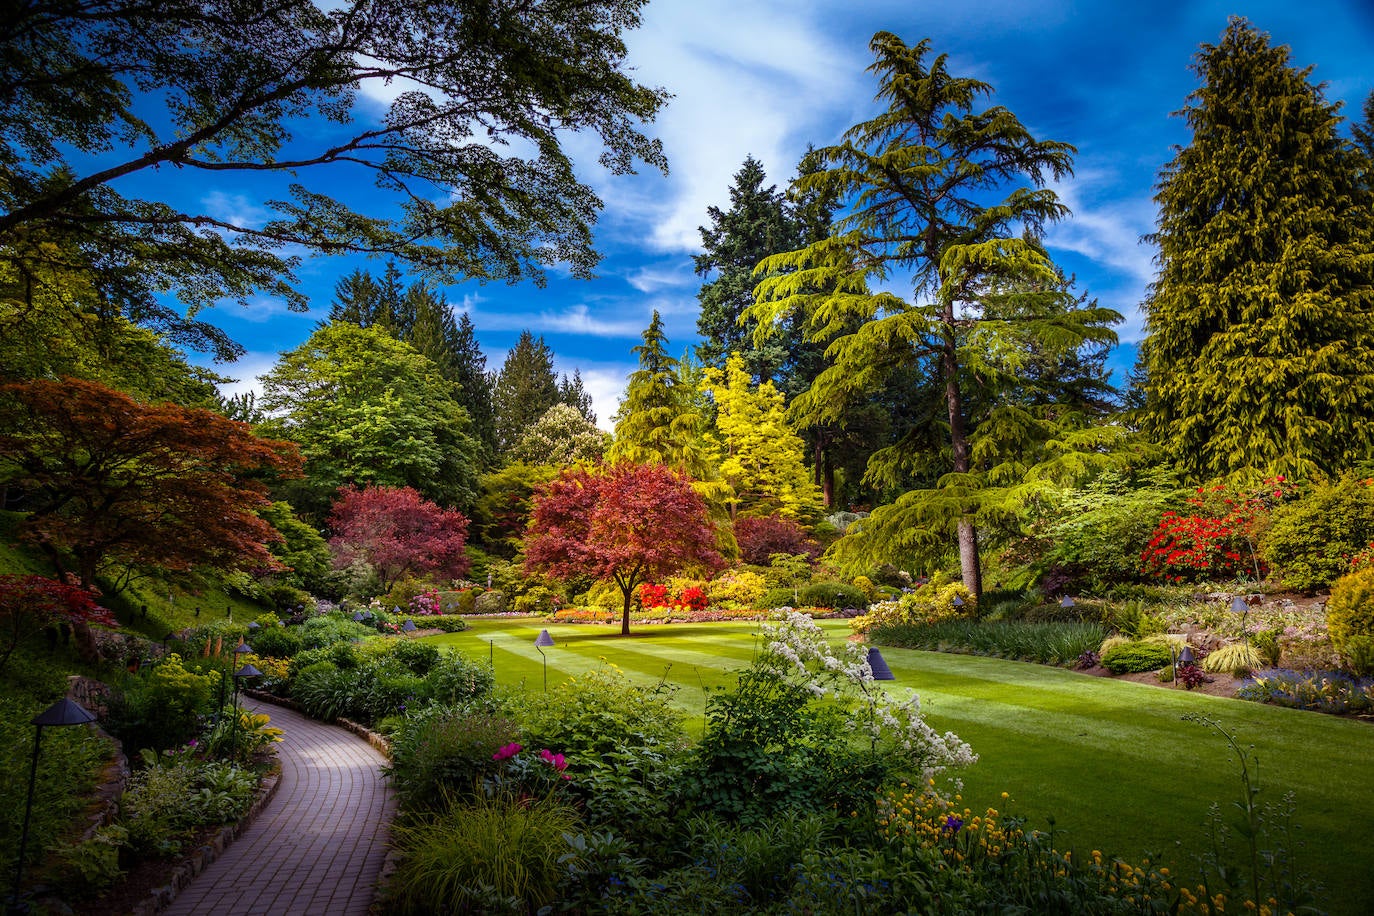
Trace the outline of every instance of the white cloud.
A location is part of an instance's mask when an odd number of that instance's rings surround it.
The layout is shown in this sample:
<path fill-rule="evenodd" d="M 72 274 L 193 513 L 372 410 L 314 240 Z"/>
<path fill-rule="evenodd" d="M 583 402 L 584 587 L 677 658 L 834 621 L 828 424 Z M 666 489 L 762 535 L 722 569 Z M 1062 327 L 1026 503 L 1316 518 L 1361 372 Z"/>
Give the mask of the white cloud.
<path fill-rule="evenodd" d="M 543 310 L 536 312 L 498 311 L 471 312 L 473 322 L 484 332 L 515 331 L 528 329 L 537 335 L 554 333 L 616 338 L 631 338 L 639 336 L 649 320 L 636 315 L 627 315 L 622 311 L 604 317 L 593 312 L 588 305 L 578 303 L 557 311 Z"/>
<path fill-rule="evenodd" d="M 591 397 L 599 428 L 609 432 L 613 431 L 613 417 L 617 410 L 630 374 L 637 369 L 637 364 L 630 362 L 589 362 L 585 360 L 561 360 L 555 357 L 555 369 L 561 376 L 565 374 L 571 377 L 575 369 L 580 373 L 584 388 Z"/>
<path fill-rule="evenodd" d="M 675 262 L 650 264 L 626 274 L 626 280 L 632 287 L 642 293 L 651 294 L 663 289 L 688 286 L 697 287 L 701 281 L 697 276 L 690 260 L 682 258 Z"/>
<path fill-rule="evenodd" d="M 219 392 L 226 397 L 251 392 L 257 396 L 261 396 L 262 390 L 261 376 L 265 375 L 275 367 L 280 355 L 276 352 L 250 351 L 233 363 L 207 366 L 218 373 L 232 377 L 235 381 L 219 385 Z"/>
<path fill-rule="evenodd" d="M 239 227 L 256 228 L 267 222 L 271 215 L 269 210 L 242 194 L 234 194 L 216 190 L 208 193 L 202 197 L 202 204 L 211 217 Z"/>

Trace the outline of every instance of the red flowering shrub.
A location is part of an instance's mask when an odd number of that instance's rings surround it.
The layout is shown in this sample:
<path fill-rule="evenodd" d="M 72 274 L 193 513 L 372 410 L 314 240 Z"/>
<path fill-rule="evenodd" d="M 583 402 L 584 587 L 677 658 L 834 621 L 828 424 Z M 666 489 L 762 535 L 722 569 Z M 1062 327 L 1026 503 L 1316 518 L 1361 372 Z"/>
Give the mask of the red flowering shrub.
<path fill-rule="evenodd" d="M 652 583 L 645 583 L 640 586 L 639 593 L 641 604 L 644 608 L 657 608 L 662 607 L 677 608 L 693 612 L 703 611 L 709 604 L 709 598 L 703 589 L 695 586 L 687 587 L 677 596 L 670 595 L 668 586 Z"/>
<path fill-rule="evenodd" d="M 1256 543 L 1275 506 L 1296 496 L 1296 486 L 1282 477 L 1274 477 L 1253 490 L 1239 491 L 1223 484 L 1197 488 L 1197 494 L 1188 501 L 1195 511 L 1186 515 L 1170 511 L 1164 514 L 1141 556 L 1141 566 L 1144 573 L 1177 583 L 1214 578 L 1231 578 L 1249 574 L 1261 579 L 1268 571 L 1256 550 Z"/>
<path fill-rule="evenodd" d="M 668 590 L 666 586 L 649 582 L 645 582 L 640 586 L 639 593 L 640 602 L 643 607 L 669 607 Z"/>

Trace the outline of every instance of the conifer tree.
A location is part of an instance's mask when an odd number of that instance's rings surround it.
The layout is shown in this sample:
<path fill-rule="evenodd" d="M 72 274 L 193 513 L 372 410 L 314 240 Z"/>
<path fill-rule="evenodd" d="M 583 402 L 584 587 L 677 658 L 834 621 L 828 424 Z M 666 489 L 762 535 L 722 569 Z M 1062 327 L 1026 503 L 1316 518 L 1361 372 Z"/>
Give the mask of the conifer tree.
<path fill-rule="evenodd" d="M 575 368 L 571 380 L 565 372 L 559 383 L 559 401 L 577 410 L 590 425 L 595 426 L 597 418 L 590 393 L 586 391 L 579 369 Z"/>
<path fill-rule="evenodd" d="M 1374 433 L 1374 201 L 1359 177 L 1362 155 L 1338 135 L 1339 111 L 1309 79 L 1311 68 L 1295 69 L 1286 46 L 1271 47 L 1269 38 L 1242 19 L 1233 19 L 1217 44 L 1203 44 L 1193 66 L 1202 83 L 1182 110 L 1193 136 L 1163 170 L 1157 187 L 1159 272 L 1146 301 L 1148 337 L 1147 429 L 1177 463 L 1201 477 L 1250 470 L 1296 476 L 1342 468 L 1370 456 Z"/>
<path fill-rule="evenodd" d="M 525 431 L 559 400 L 558 380 L 553 368 L 553 354 L 542 337 L 536 339 L 528 329 L 521 333 L 516 345 L 507 355 L 494 385 L 493 402 L 498 448 L 503 453 L 510 449 Z"/>
<path fill-rule="evenodd" d="M 756 344 L 753 337 L 754 321 L 741 325 L 738 319 L 753 304 L 754 268 L 768 255 L 794 249 L 800 244 L 797 223 L 791 218 L 786 200 L 773 184 L 765 187 L 766 175 L 761 163 L 749 155 L 734 176 L 734 183 L 729 192 L 731 207 L 727 212 L 713 206 L 708 208 L 710 227 L 699 227 L 704 252 L 693 259 L 698 276 L 715 276 L 699 289 L 698 331 L 703 340 L 695 352 L 702 365 L 723 370 L 731 353 L 740 353 L 750 374 L 758 381 L 777 379 L 787 358 L 785 344 L 774 338 Z"/>
<path fill-rule="evenodd" d="M 487 468 L 494 466 L 498 450 L 493 393 L 495 378 L 493 373 L 487 371 L 486 358 L 476 338 L 476 329 L 469 315 L 465 311 L 456 319 L 456 331 L 449 349 L 452 355 L 456 380 L 461 388 L 460 400 L 471 416 L 473 432 L 481 447 L 481 466 Z"/>
<path fill-rule="evenodd" d="M 884 112 L 850 129 L 840 144 L 817 151 L 824 168 L 799 179 L 798 188 L 828 191 L 849 205 L 829 236 L 802 249 L 767 259 L 752 316 L 766 326 L 780 326 L 800 314 L 812 341 L 829 341 L 827 366 L 793 405 L 798 415 L 839 424 L 854 393 L 879 391 L 896 372 L 917 370 L 941 396 L 948 470 L 933 487 L 908 491 L 892 504 L 878 508 L 851 543 L 862 561 L 910 557 L 956 533 L 964 584 L 976 594 L 982 590 L 976 522 L 995 505 L 1006 505 L 1008 480 L 994 480 L 976 457 L 966 396 L 970 376 L 994 366 L 994 357 L 1032 341 L 1060 352 L 1115 338 L 1105 326 L 1115 315 L 1105 310 L 1063 309 L 1050 314 L 984 315 L 984 296 L 1012 282 L 1048 288 L 1059 279 L 1038 240 L 1045 225 L 1068 212 L 1045 182 L 1069 173 L 1073 148 L 1065 143 L 1036 140 L 1011 112 L 1001 106 L 978 108 L 992 88 L 984 82 L 950 75 L 944 54 L 929 60 L 929 41 L 912 46 L 882 31 L 871 42 Z M 869 460 L 869 476 L 893 478 L 924 454 L 901 440 Z M 872 287 L 895 280 L 897 274 L 912 281 L 911 299 Z"/>
<path fill-rule="evenodd" d="M 734 491 L 729 504 L 732 521 L 740 515 L 778 515 L 794 520 L 812 521 L 820 515 L 821 497 L 803 462 L 804 442 L 785 422 L 783 398 L 770 380 L 754 385 L 740 354 L 731 354 L 724 371 L 706 366 L 703 387 L 713 398 L 716 409 L 715 429 L 720 455 L 720 474 Z"/>

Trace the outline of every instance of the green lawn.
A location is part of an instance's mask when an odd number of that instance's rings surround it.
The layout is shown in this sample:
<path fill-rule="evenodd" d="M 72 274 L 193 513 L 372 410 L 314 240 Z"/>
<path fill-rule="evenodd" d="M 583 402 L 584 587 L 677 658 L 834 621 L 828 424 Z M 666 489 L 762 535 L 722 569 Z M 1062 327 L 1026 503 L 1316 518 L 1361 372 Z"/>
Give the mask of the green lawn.
<path fill-rule="evenodd" d="M 1364 914 L 1374 905 L 1374 795 L 1370 780 L 1374 757 L 1374 724 L 1084 675 L 1059 669 L 992 659 L 886 648 L 882 652 L 897 676 L 888 689 L 915 688 L 933 725 L 956 732 L 978 751 L 980 762 L 963 773 L 965 803 L 976 809 L 999 804 L 1002 791 L 1012 794 L 1012 808 L 1043 829 L 1052 815 L 1067 845 L 1133 857 L 1150 850 L 1185 867 L 1204 845 L 1203 823 L 1213 801 L 1221 804 L 1229 819 L 1241 794 L 1237 767 L 1219 734 L 1181 719 L 1186 712 L 1206 713 L 1240 736 L 1259 758 L 1263 800 L 1278 801 L 1289 790 L 1296 796 L 1300 864 L 1328 886 L 1327 901 L 1333 913 Z M 730 684 L 730 671 L 747 665 L 755 650 L 757 623 L 639 626 L 630 638 L 620 638 L 617 626 L 548 625 L 557 646 L 547 649 L 549 686 L 604 663 L 617 665 L 631 678 L 647 684 L 665 679 L 680 686 L 678 698 L 698 729 L 704 702 L 703 688 Z M 498 682 L 542 688 L 541 656 L 532 642 L 544 624 L 536 619 L 476 619 L 468 631 L 432 639 L 478 657 L 492 657 Z M 849 634 L 847 621 L 821 621 L 837 642 Z"/>

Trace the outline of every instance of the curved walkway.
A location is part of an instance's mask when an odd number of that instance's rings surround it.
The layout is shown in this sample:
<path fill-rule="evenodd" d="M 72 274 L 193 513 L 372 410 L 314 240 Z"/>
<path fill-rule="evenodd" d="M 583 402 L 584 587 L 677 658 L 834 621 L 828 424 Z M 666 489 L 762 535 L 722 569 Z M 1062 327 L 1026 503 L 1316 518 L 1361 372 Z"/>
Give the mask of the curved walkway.
<path fill-rule="evenodd" d="M 217 860 L 180 892 L 164 913 L 170 916 L 225 916 L 362 916 L 368 912 L 386 855 L 387 829 L 394 813 L 394 800 L 381 775 L 382 756 L 364 740 L 336 726 L 322 724 L 283 707 L 248 700 L 244 706 L 270 714 L 273 725 L 284 729 L 283 741 L 277 746 L 283 774 L 276 795 L 259 816 Z"/>

